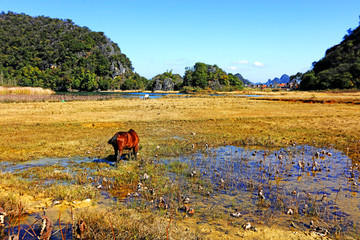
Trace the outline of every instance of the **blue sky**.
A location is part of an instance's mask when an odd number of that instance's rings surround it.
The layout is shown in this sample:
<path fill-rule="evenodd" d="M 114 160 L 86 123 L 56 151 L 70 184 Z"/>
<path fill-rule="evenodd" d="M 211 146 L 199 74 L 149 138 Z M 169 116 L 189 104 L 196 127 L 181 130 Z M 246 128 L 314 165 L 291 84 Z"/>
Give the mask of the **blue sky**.
<path fill-rule="evenodd" d="M 186 67 L 191 67 L 197 62 L 203 62 L 207 64 L 216 64 L 228 73 L 240 73 L 247 79 L 254 82 L 263 82 L 285 74 L 291 75 L 309 70 L 312 62 L 317 61 L 323 57 L 327 49 L 340 42 L 349 28 L 355 28 L 359 25 L 360 5 L 360 0 L 250 0 L 246 1 L 238 0 L 150 0 L 64 0 L 60 1 L 24 0 L 0 0 L 0 11 L 10 11 L 36 16 L 40 15 L 63 19 L 70 19 L 79 26 L 86 26 L 94 31 L 101 31 L 114 42 L 118 44 L 121 49 L 131 60 L 136 72 L 143 76 L 150 78 L 169 70 L 183 75 Z"/>

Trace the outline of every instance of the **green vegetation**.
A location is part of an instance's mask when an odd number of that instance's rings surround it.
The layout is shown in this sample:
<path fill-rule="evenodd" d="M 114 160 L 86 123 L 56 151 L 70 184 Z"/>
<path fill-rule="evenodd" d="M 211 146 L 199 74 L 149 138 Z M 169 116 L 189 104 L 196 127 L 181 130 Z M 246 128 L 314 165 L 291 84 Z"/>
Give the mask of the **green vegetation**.
<path fill-rule="evenodd" d="M 220 68 L 216 65 L 206 65 L 208 64 L 198 62 L 191 68 L 186 68 L 183 85 L 185 86 L 197 88 L 198 87 L 203 89 L 210 88 L 214 90 L 239 90 L 243 89 L 243 83 L 239 80 L 240 79 L 231 73 L 227 74 Z"/>
<path fill-rule="evenodd" d="M 42 16 L 34 17 L 23 14 L 18 14 L 10 12 L 6 13 L 2 12 L 0 16 L 0 85 L 41 87 L 59 91 L 60 90 L 75 89 L 85 91 L 116 89 L 137 89 L 144 88 L 147 80 L 135 73 L 130 60 L 120 50 L 117 44 L 112 42 L 101 32 L 94 32 L 86 27 L 77 26 L 70 20 L 54 19 Z"/>
<path fill-rule="evenodd" d="M 344 36 L 344 40 L 339 44 L 327 50 L 325 57 L 318 61 L 313 63 L 313 69 L 303 74 L 301 78 L 300 88 L 303 90 L 314 90 L 337 89 L 359 89 L 360 87 L 360 27 L 353 30 L 349 29 L 348 34 Z"/>
<path fill-rule="evenodd" d="M 75 90 L 90 91 L 115 89 L 128 90 L 180 90 L 184 87 L 194 89 L 208 89 L 227 91 L 242 89 L 242 83 L 236 76 L 226 73 L 216 65 L 207 65 L 203 63 L 196 63 L 194 67 L 186 69 L 184 84 L 182 77 L 169 71 L 156 76 L 150 81 L 136 73 L 129 58 L 121 52 L 118 45 L 105 36 L 103 32 L 93 32 L 89 28 L 77 26 L 69 19 L 64 20 L 42 16 L 32 17 L 25 14 L 8 13 L 0 12 L 0 85 L 7 86 L 41 87 L 59 91 Z"/>

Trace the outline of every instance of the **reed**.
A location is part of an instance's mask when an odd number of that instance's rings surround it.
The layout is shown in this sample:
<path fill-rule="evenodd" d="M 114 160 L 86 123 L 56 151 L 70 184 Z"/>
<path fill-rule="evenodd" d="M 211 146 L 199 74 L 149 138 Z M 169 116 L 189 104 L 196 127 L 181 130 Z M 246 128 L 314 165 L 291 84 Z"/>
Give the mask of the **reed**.
<path fill-rule="evenodd" d="M 187 231 L 181 226 L 174 224 L 169 224 L 169 220 L 161 217 L 155 217 L 151 214 L 144 212 L 140 213 L 132 209 L 112 208 L 114 209 L 98 209 L 82 211 L 78 214 L 78 218 L 84 219 L 88 227 L 84 234 L 84 238 L 99 239 L 166 239 L 168 235 L 170 239 L 194 239 L 197 235 L 191 231 Z"/>
<path fill-rule="evenodd" d="M 49 89 L 45 89 L 38 87 L 6 87 L 0 86 L 0 95 L 4 95 L 8 94 L 13 95 L 11 94 L 28 95 L 47 95 L 54 94 L 55 92 Z"/>

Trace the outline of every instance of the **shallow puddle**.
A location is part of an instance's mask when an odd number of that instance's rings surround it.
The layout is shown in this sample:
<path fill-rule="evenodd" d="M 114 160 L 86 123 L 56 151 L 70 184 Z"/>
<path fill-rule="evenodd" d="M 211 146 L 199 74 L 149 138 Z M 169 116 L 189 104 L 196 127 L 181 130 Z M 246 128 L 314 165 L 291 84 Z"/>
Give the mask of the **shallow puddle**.
<path fill-rule="evenodd" d="M 194 156 L 161 160 L 167 164 L 176 161 L 187 163 L 190 167 L 189 174 L 196 173 L 195 177 L 199 177 L 210 180 L 212 186 L 212 190 L 208 198 L 197 195 L 190 196 L 197 202 L 197 207 L 202 213 L 205 222 L 210 215 L 218 214 L 228 216 L 232 213 L 242 212 L 242 221 L 250 221 L 270 225 L 274 223 L 290 228 L 289 221 L 296 221 L 299 229 L 309 230 L 309 220 L 317 220 L 327 227 L 328 231 L 334 233 L 348 233 L 355 236 L 359 234 L 360 217 L 359 174 L 359 166 L 352 164 L 351 159 L 341 152 L 331 149 L 319 149 L 308 146 L 294 146 L 276 151 L 254 150 L 231 146 L 209 149 L 206 153 L 199 153 Z"/>

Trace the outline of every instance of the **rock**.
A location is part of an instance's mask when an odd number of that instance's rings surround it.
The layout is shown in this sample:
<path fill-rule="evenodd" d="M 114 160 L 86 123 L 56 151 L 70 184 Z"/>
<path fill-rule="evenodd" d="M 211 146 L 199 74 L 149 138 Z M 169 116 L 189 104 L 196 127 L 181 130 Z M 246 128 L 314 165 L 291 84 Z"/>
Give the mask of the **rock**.
<path fill-rule="evenodd" d="M 146 173 L 144 173 L 144 175 L 142 177 L 143 180 L 147 180 L 151 177 Z"/>
<path fill-rule="evenodd" d="M 137 191 L 141 192 L 143 189 L 143 185 L 140 181 L 137 186 Z"/>
<path fill-rule="evenodd" d="M 287 215 L 293 215 L 294 213 L 294 212 L 290 207 L 287 212 Z"/>
<path fill-rule="evenodd" d="M 242 228 L 245 230 L 249 230 L 251 228 L 251 224 L 252 223 L 248 222 L 244 224 L 243 223 Z"/>
<path fill-rule="evenodd" d="M 258 192 L 258 195 L 259 199 L 264 200 L 265 200 L 265 195 L 264 197 L 263 191 L 261 188 Z"/>
<path fill-rule="evenodd" d="M 158 79 L 157 78 L 153 84 L 153 91 L 160 91 L 158 90 L 167 91 L 173 91 L 175 86 L 173 79 L 169 78 L 165 78 L 164 80 Z"/>
<path fill-rule="evenodd" d="M 242 216 L 243 215 L 239 212 L 235 212 L 237 213 L 231 213 L 230 216 L 238 218 Z"/>
<path fill-rule="evenodd" d="M 171 78 L 167 78 L 165 79 L 164 80 L 162 86 L 162 90 L 165 91 L 173 91 L 174 89 L 175 84 L 174 83 L 172 79 Z"/>

